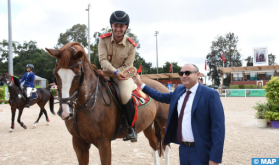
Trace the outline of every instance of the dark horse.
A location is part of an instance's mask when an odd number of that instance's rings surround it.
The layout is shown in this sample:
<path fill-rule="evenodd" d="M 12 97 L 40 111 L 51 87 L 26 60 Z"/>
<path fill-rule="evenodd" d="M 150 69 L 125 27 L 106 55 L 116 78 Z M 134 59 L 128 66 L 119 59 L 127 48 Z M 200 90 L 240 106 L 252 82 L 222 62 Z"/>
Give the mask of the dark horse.
<path fill-rule="evenodd" d="M 111 142 L 121 117 L 121 110 L 119 110 L 116 103 L 112 101 L 110 94 L 106 93 L 106 88 L 96 73 L 96 66 L 90 63 L 82 46 L 76 42 L 65 44 L 60 50 L 46 49 L 51 56 L 57 58 L 56 66 L 53 72 L 56 77 L 59 94 L 60 106 L 59 113 L 61 118 L 65 120 L 66 127 L 72 136 L 73 147 L 76 153 L 79 164 L 84 165 L 89 164 L 89 150 L 92 143 L 98 148 L 102 165 L 111 165 Z M 160 103 L 152 99 L 148 105 L 138 110 L 136 124 L 137 128 L 137 132 L 143 131 L 153 150 L 154 165 L 159 163 L 159 157 L 165 149 L 165 158 L 166 164 L 169 164 L 169 146 L 164 146 L 162 142 L 165 132 L 169 106 L 168 104 Z M 169 92 L 166 87 L 154 80 L 149 79 L 144 81 L 145 83 L 157 90 L 163 92 Z M 119 138 L 123 138 L 123 134 L 117 137 Z M 126 153 L 128 158 L 130 153 Z"/>
<path fill-rule="evenodd" d="M 2 79 L 1 80 L 5 82 L 8 86 L 9 91 L 10 95 L 9 102 L 11 109 L 12 115 L 10 133 L 14 130 L 14 122 L 16 110 L 17 108 L 19 111 L 17 122 L 25 129 L 27 129 L 26 125 L 20 120 L 25 105 L 26 99 L 21 95 L 23 95 L 23 91 L 22 91 L 20 86 L 19 79 L 6 73 L 2 75 Z M 47 122 L 49 122 L 49 118 L 48 117 L 47 112 L 44 107 L 47 102 L 49 101 L 50 111 L 54 114 L 53 106 L 54 104 L 54 98 L 52 94 L 47 90 L 43 88 L 38 88 L 37 91 L 38 96 L 37 99 L 30 100 L 30 105 L 34 105 L 36 103 L 38 104 L 41 110 L 40 111 L 38 119 L 35 122 L 33 128 L 35 128 L 37 123 L 39 122 L 39 120 L 43 113 L 44 113 Z"/>

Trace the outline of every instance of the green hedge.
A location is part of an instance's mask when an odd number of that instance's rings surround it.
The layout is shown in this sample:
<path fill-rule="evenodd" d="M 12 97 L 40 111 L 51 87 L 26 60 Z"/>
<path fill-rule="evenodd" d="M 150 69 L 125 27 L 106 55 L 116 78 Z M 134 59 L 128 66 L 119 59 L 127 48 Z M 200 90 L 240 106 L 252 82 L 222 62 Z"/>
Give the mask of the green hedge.
<path fill-rule="evenodd" d="M 5 97 L 5 91 L 1 86 L 0 89 L 0 99 Z"/>
<path fill-rule="evenodd" d="M 230 89 L 239 89 L 239 85 L 230 85 Z"/>
<path fill-rule="evenodd" d="M 230 85 L 230 89 L 257 89 L 257 85 L 247 84 L 249 85 Z"/>

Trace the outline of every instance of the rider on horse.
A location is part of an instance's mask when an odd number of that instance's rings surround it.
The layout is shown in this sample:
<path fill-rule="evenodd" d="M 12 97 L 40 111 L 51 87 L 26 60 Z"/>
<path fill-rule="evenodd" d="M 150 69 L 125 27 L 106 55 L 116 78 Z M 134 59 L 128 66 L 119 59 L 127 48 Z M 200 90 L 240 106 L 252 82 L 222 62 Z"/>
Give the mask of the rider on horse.
<path fill-rule="evenodd" d="M 33 64 L 29 64 L 25 67 L 27 68 L 27 72 L 25 73 L 23 77 L 20 81 L 21 84 L 24 80 L 25 81 L 23 87 L 27 88 L 26 89 L 26 93 L 27 97 L 26 100 L 25 107 L 29 108 L 30 106 L 30 100 L 32 88 L 35 86 L 33 85 L 35 78 L 35 74 L 32 72 L 34 68 L 34 65 Z"/>
<path fill-rule="evenodd" d="M 128 14 L 123 11 L 116 11 L 111 14 L 110 20 L 110 24 L 113 32 L 101 35 L 98 47 L 99 59 L 101 66 L 104 71 L 98 69 L 98 74 L 102 76 L 107 76 L 111 77 L 118 86 L 120 93 L 124 111 L 126 115 L 129 126 L 131 126 L 134 118 L 135 111 L 133 101 L 131 97 L 132 92 L 134 84 L 132 78 L 124 76 L 123 71 L 128 68 L 133 67 L 133 63 L 135 59 L 136 48 L 137 44 L 126 35 L 124 34 L 128 28 L 130 20 Z M 127 140 L 131 140 L 133 142 L 137 141 L 136 127 L 134 123 L 134 126 L 129 129 L 129 134 L 123 139 Z"/>

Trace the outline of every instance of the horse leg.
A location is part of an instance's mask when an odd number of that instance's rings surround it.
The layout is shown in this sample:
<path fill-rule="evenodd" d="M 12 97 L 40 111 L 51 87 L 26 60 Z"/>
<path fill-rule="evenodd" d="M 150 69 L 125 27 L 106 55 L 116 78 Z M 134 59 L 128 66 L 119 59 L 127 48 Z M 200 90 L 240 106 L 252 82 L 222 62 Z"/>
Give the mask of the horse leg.
<path fill-rule="evenodd" d="M 10 132 L 12 132 L 14 129 L 14 121 L 16 112 L 16 108 L 12 107 L 11 110 L 12 114 L 11 123 L 11 127 L 9 131 Z"/>
<path fill-rule="evenodd" d="M 101 139 L 97 142 L 97 146 L 96 146 L 99 150 L 100 160 L 101 158 L 101 164 L 104 165 L 111 165 L 111 141 L 108 139 Z"/>
<path fill-rule="evenodd" d="M 151 125 L 146 129 L 142 132 L 144 132 L 144 134 L 149 141 L 149 143 L 151 147 L 153 150 L 153 164 L 155 165 L 159 165 L 159 161 L 158 146 L 158 141 L 156 136 L 152 127 L 153 124 Z"/>
<path fill-rule="evenodd" d="M 41 109 L 37 120 L 35 122 L 33 126 L 33 128 L 36 128 L 37 125 L 36 125 L 39 121 L 43 113 L 43 109 Z"/>
<path fill-rule="evenodd" d="M 170 145 L 167 145 L 165 148 L 165 165 L 170 165 L 169 153 L 170 151 Z"/>
<path fill-rule="evenodd" d="M 160 135 L 163 142 L 166 130 L 166 120 L 157 120 L 156 123 L 158 125 L 155 125 L 155 122 L 154 124 L 157 129 L 160 129 L 161 132 Z M 170 153 L 170 145 L 165 146 L 162 142 L 162 146 L 165 152 L 164 154 L 165 160 L 165 165 L 169 165 L 170 163 L 169 155 Z"/>
<path fill-rule="evenodd" d="M 78 159 L 79 165 L 88 165 L 89 163 L 89 155 L 90 143 L 86 143 L 86 142 L 80 140 L 80 139 L 73 136 L 72 141 L 74 149 L 76 153 L 76 155 Z"/>
<path fill-rule="evenodd" d="M 46 109 L 45 108 L 43 112 L 46 118 L 47 124 L 48 127 L 50 121 L 48 117 Z"/>
<path fill-rule="evenodd" d="M 23 111 L 23 109 L 19 109 L 19 113 L 18 118 L 17 120 L 20 125 L 25 129 L 26 129 L 28 128 L 24 125 L 23 121 L 22 123 L 20 119 Z"/>

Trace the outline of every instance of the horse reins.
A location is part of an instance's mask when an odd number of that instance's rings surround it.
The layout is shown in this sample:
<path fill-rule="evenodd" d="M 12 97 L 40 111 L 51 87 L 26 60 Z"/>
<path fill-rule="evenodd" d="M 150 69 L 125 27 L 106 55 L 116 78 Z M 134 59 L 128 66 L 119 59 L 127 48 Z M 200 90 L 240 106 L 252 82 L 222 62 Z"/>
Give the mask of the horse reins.
<path fill-rule="evenodd" d="M 66 98 L 61 98 L 59 95 L 59 89 L 58 92 L 58 98 L 60 106 L 63 104 L 67 104 L 72 108 L 74 116 L 74 118 L 73 122 L 76 128 L 77 132 L 79 136 L 82 140 L 87 141 L 81 137 L 79 129 L 77 123 L 77 113 L 80 109 L 84 108 L 83 109 L 87 108 L 89 102 L 95 99 L 93 106 L 89 109 L 94 108 L 97 98 L 98 91 L 99 85 L 99 75 L 98 77 L 96 89 L 94 93 L 90 98 L 85 105 L 82 105 L 82 104 L 78 102 L 79 92 L 80 89 L 76 90 L 70 97 Z M 79 86 L 81 87 L 83 83 L 84 79 L 84 74 L 83 67 L 81 67 L 81 73 L 80 82 Z M 68 69 L 72 69 L 77 66 L 81 65 L 83 63 L 81 59 L 80 60 L 80 61 L 74 65 L 68 66 Z M 75 48 L 71 47 L 68 48 L 72 49 L 71 53 L 71 57 L 73 57 L 73 51 L 77 51 Z M 82 107 L 76 110 L 75 107 L 76 103 L 77 104 Z M 59 64 L 58 59 L 57 58 L 56 63 L 58 66 Z M 68 119 L 72 116 L 68 116 L 68 117 L 63 120 L 66 120 Z M 57 85 L 56 78 L 55 80 L 55 81 Z"/>
<path fill-rule="evenodd" d="M 74 107 L 77 101 L 77 99 L 79 95 L 79 89 L 75 91 L 70 97 L 66 98 L 61 98 L 59 95 L 59 89 L 58 92 L 58 98 L 59 102 L 54 103 L 56 104 L 59 103 L 61 107 L 62 104 L 68 104 L 73 110 L 74 108 Z M 81 67 L 81 74 L 79 86 L 82 86 L 84 80 L 84 76 L 83 67 Z M 81 65 L 83 63 L 81 59 L 79 59 L 81 60 L 77 63 L 73 65 L 67 67 L 68 69 L 72 69 L 77 66 Z M 77 51 L 78 50 L 72 47 L 68 47 L 73 50 L 71 52 L 71 57 L 73 57 L 73 51 Z M 60 65 L 58 59 L 56 59 L 56 64 L 59 65 Z M 67 120 L 70 116 L 68 116 L 68 117 L 63 120 Z M 75 99 L 72 98 L 76 97 L 75 98 Z M 56 83 L 57 85 L 57 82 Z M 74 100 L 76 101 L 73 101 Z M 71 102 L 68 102 L 69 101 Z"/>

